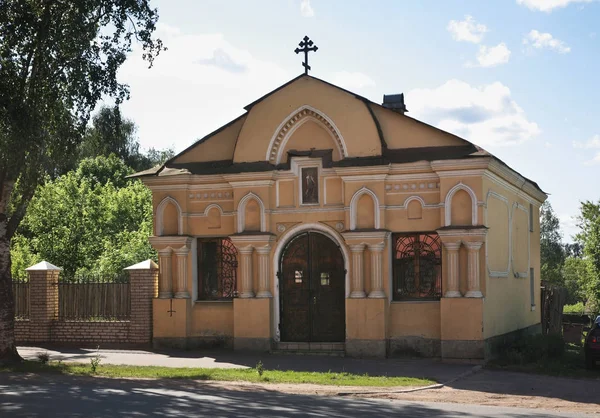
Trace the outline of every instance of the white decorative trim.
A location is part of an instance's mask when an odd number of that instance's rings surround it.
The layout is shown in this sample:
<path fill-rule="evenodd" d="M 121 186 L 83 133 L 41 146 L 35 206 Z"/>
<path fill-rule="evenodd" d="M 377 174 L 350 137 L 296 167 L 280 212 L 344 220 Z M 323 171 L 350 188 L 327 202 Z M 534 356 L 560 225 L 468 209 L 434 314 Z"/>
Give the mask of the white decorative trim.
<path fill-rule="evenodd" d="M 425 202 L 421 197 L 416 195 L 413 195 L 404 200 L 403 207 L 408 208 L 409 203 L 414 200 L 418 201 L 421 205 L 422 208 L 425 208 L 427 206 Z M 436 207 L 439 205 L 435 205 Z"/>
<path fill-rule="evenodd" d="M 277 243 L 274 249 L 272 263 L 273 261 L 272 277 L 274 284 L 274 293 L 273 297 L 274 303 L 272 304 L 273 314 L 273 333 L 276 341 L 279 341 L 280 305 L 279 284 L 277 279 L 279 271 L 279 263 L 282 252 L 288 242 L 295 236 L 304 231 L 312 231 L 321 233 L 334 241 L 339 247 L 342 252 L 344 259 L 344 267 L 347 273 L 350 271 L 349 265 L 350 257 L 348 249 L 342 236 L 334 229 L 319 223 L 307 223 L 293 226 L 282 234 Z M 345 298 L 349 298 L 350 290 L 349 276 L 346 272 L 345 279 Z"/>
<path fill-rule="evenodd" d="M 289 167 L 298 180 L 297 195 L 298 202 L 295 206 L 304 207 L 308 206 L 314 208 L 319 207 L 323 201 L 324 192 L 321 186 L 322 172 L 322 160 L 308 157 L 293 157 Z M 302 203 L 302 168 L 314 168 L 317 168 L 318 203 Z"/>
<path fill-rule="evenodd" d="M 362 195 L 367 194 L 371 196 L 373 200 L 374 205 L 375 229 L 380 229 L 380 209 L 379 200 L 374 192 L 366 187 L 363 187 L 355 193 L 351 199 L 350 206 L 350 230 L 355 230 L 357 221 L 357 207 L 358 201 Z"/>
<path fill-rule="evenodd" d="M 514 278 L 527 278 L 529 274 L 531 249 L 530 244 L 530 240 L 531 234 L 529 231 L 529 209 L 515 201 L 512 206 L 511 222 L 510 229 L 511 234 L 510 234 L 509 238 L 511 242 L 511 251 L 510 255 L 511 263 L 511 268 Z M 526 221 L 527 243 L 527 252 L 528 256 L 527 261 L 526 271 L 522 272 L 518 272 L 514 270 L 515 265 L 513 256 L 512 241 L 512 231 L 513 227 L 514 213 L 515 209 L 522 210 L 526 215 L 527 223 Z"/>
<path fill-rule="evenodd" d="M 230 184 L 232 188 L 236 188 L 259 187 L 270 187 L 274 184 L 274 180 L 268 179 L 264 179 L 266 180 L 260 180 L 238 181 L 232 181 L 228 184 Z"/>
<path fill-rule="evenodd" d="M 308 105 L 303 105 L 288 115 L 276 129 L 270 141 L 266 155 L 265 160 L 275 164 L 280 164 L 285 146 L 292 135 L 295 131 L 306 122 L 310 120 L 315 122 L 320 125 L 329 133 L 333 140 L 342 159 L 348 156 L 346 145 L 344 139 L 333 121 L 326 115 L 322 112 Z"/>
<path fill-rule="evenodd" d="M 511 213 L 508 198 L 491 190 L 489 190 L 486 196 L 486 202 L 484 210 L 484 221 L 486 226 L 489 226 L 488 219 L 488 202 L 490 198 L 494 198 L 504 203 L 507 211 L 508 231 L 507 237 L 508 243 L 508 257 L 506 269 L 505 271 L 491 271 L 489 264 L 489 259 L 488 238 L 486 234 L 485 256 L 486 262 L 486 267 L 489 277 L 494 278 L 507 278 L 511 267 L 512 250 L 511 225 Z"/>
<path fill-rule="evenodd" d="M 204 212 L 204 216 L 208 216 L 208 214 L 211 209 L 215 208 L 219 211 L 221 216 L 225 215 L 224 214 L 224 212 L 221 206 L 213 203 L 214 204 L 210 204 L 205 208 Z"/>
<path fill-rule="evenodd" d="M 460 190 L 464 190 L 470 195 L 472 204 L 472 225 L 475 226 L 478 224 L 478 216 L 477 212 L 478 202 L 475 192 L 468 186 L 460 182 L 453 187 L 453 188 L 449 190 L 446 196 L 444 204 L 445 208 L 445 226 L 451 226 L 451 214 L 452 216 L 451 207 L 452 199 L 455 193 Z"/>
<path fill-rule="evenodd" d="M 254 194 L 253 192 L 249 192 L 239 201 L 237 209 L 237 232 L 239 233 L 244 232 L 245 220 L 245 208 L 247 203 L 250 199 L 254 199 L 258 202 L 260 209 L 260 232 L 266 232 L 266 223 L 265 206 L 263 202 L 258 195 Z"/>
<path fill-rule="evenodd" d="M 341 176 L 341 179 L 345 182 L 362 182 L 381 181 L 385 181 L 387 177 L 387 174 L 372 174 L 370 175 L 365 175 L 345 176 Z"/>
<path fill-rule="evenodd" d="M 178 223 L 178 235 L 183 235 L 183 218 L 182 214 L 183 212 L 178 202 L 174 198 L 167 196 L 161 201 L 157 207 L 155 219 L 156 219 L 156 232 L 158 236 L 163 236 L 164 232 L 163 218 L 164 210 L 168 203 L 173 203 L 177 209 Z"/>

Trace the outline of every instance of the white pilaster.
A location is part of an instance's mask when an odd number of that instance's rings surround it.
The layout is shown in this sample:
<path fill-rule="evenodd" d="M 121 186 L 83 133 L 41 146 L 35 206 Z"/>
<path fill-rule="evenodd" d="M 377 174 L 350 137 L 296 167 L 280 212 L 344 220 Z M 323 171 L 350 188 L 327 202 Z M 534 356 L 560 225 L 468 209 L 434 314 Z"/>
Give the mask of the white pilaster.
<path fill-rule="evenodd" d="M 483 243 L 481 242 L 465 242 L 468 252 L 468 290 L 464 297 L 478 298 L 483 297 L 480 287 L 480 260 L 479 262 L 480 255 L 479 253 Z"/>
<path fill-rule="evenodd" d="M 460 297 L 462 296 L 459 290 L 459 254 L 460 242 L 443 242 L 444 247 L 446 248 L 447 260 L 447 290 L 444 296 L 448 298 L 455 297 Z"/>
<path fill-rule="evenodd" d="M 239 294 L 240 298 L 252 298 L 255 296 L 253 291 L 252 274 L 253 269 L 252 266 L 252 255 L 254 247 L 250 245 L 249 246 L 237 248 L 241 258 L 240 268 L 241 276 L 241 289 Z"/>
<path fill-rule="evenodd" d="M 365 244 L 357 244 L 349 246 L 352 253 L 352 290 L 350 294 L 350 298 L 363 298 L 367 296 L 364 290 L 364 269 L 363 260 L 364 254 Z"/>
<path fill-rule="evenodd" d="M 265 245 L 267 246 L 255 247 L 258 255 L 258 269 L 259 281 L 258 292 L 256 296 L 258 298 L 268 298 L 273 297 L 269 289 L 269 257 L 271 249 L 271 245 Z"/>
<path fill-rule="evenodd" d="M 168 247 L 158 251 L 159 261 L 159 269 L 160 273 L 159 284 L 159 298 L 173 298 L 172 267 L 172 248 Z"/>
<path fill-rule="evenodd" d="M 368 297 L 371 298 L 386 298 L 385 292 L 383 289 L 383 282 L 382 259 L 383 251 L 385 247 L 385 241 L 377 244 L 372 244 L 368 246 L 371 254 L 371 290 Z"/>
<path fill-rule="evenodd" d="M 177 265 L 177 284 L 175 294 L 175 298 L 188 298 L 190 297 L 189 293 L 187 289 L 187 276 L 188 270 L 187 268 L 188 256 L 190 249 L 185 246 L 174 251 L 176 255 Z"/>

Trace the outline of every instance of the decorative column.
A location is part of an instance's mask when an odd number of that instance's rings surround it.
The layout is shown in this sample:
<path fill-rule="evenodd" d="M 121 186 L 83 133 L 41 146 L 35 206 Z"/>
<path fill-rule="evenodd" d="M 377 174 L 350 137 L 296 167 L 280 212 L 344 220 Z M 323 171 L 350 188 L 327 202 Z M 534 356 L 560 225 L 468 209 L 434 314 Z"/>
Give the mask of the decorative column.
<path fill-rule="evenodd" d="M 258 298 L 268 298 L 273 297 L 269 289 L 269 258 L 271 247 L 270 245 L 259 247 L 255 247 L 258 255 L 258 271 L 259 279 L 258 292 L 256 296 Z"/>
<path fill-rule="evenodd" d="M 252 270 L 253 272 L 252 263 L 252 253 L 254 248 L 250 244 L 249 246 L 237 248 L 241 258 L 240 268 L 241 278 L 241 288 L 239 296 L 241 298 L 254 298 L 254 293 L 252 287 Z"/>
<path fill-rule="evenodd" d="M 468 252 L 468 290 L 464 297 L 479 298 L 483 296 L 480 290 L 480 272 L 479 251 L 482 246 L 483 242 L 465 242 Z"/>
<path fill-rule="evenodd" d="M 158 251 L 159 261 L 159 269 L 160 273 L 159 286 L 159 298 L 173 298 L 172 267 L 172 249 L 169 247 Z"/>
<path fill-rule="evenodd" d="M 189 250 L 188 246 L 184 246 L 174 251 L 176 255 L 177 265 L 177 284 L 175 294 L 175 298 L 188 298 L 190 297 L 189 293 L 187 289 L 187 265 Z"/>
<path fill-rule="evenodd" d="M 353 245 L 349 245 L 352 253 L 352 290 L 349 298 L 363 298 L 367 296 L 364 290 L 364 273 L 363 258 L 364 254 L 365 244 L 357 244 Z"/>
<path fill-rule="evenodd" d="M 385 298 L 386 296 L 383 287 L 382 260 L 382 256 L 385 246 L 385 242 L 381 242 L 381 243 L 369 245 L 368 247 L 370 251 L 371 255 L 371 290 L 369 294 L 369 298 Z"/>
<path fill-rule="evenodd" d="M 443 242 L 444 247 L 446 248 L 447 258 L 447 290 L 444 296 L 448 298 L 458 297 L 462 296 L 459 290 L 459 254 L 460 242 Z"/>

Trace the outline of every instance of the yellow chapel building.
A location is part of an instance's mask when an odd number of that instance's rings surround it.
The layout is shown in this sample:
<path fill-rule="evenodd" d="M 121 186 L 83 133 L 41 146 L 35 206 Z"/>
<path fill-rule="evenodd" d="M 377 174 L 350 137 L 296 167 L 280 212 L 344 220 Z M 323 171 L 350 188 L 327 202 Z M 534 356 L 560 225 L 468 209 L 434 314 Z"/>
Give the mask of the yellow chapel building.
<path fill-rule="evenodd" d="M 540 331 L 540 242 L 539 207 L 548 196 L 534 183 L 472 143 L 407 116 L 403 95 L 385 96 L 382 105 L 304 73 L 245 107 L 244 114 L 193 144 L 160 167 L 136 174 L 153 192 L 154 235 L 149 239 L 159 255 L 159 295 L 153 302 L 153 340 L 155 346 L 200 347 L 227 347 L 235 350 L 333 352 L 354 356 L 416 355 L 446 358 L 489 359 L 505 341 Z"/>

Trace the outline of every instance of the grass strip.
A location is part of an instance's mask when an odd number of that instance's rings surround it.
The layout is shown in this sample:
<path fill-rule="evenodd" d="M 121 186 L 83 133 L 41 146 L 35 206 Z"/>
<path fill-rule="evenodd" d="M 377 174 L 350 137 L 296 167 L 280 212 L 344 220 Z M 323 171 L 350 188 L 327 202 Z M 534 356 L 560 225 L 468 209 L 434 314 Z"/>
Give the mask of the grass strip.
<path fill-rule="evenodd" d="M 371 376 L 367 374 L 355 374 L 344 372 L 302 372 L 298 371 L 262 370 L 262 377 L 255 368 L 242 369 L 240 368 L 230 369 L 204 368 L 177 368 L 150 366 L 99 365 L 94 374 L 89 364 L 77 363 L 50 362 L 46 364 L 34 361 L 26 361 L 18 365 L 0 368 L 0 372 L 47 373 L 82 376 L 95 376 L 115 378 L 189 379 L 198 380 L 231 381 L 239 381 L 261 383 L 288 383 L 293 384 L 304 383 L 322 385 L 375 387 L 403 387 L 424 386 L 436 383 L 432 380 L 423 378 L 380 376 Z"/>

